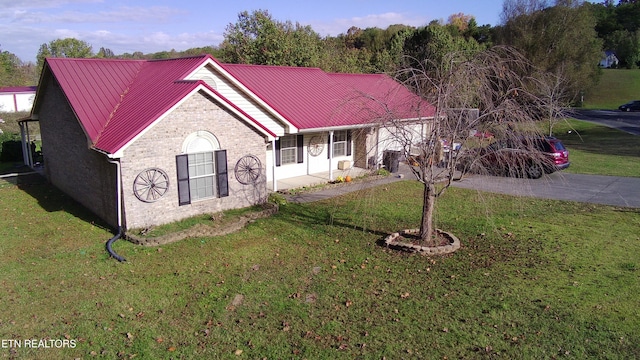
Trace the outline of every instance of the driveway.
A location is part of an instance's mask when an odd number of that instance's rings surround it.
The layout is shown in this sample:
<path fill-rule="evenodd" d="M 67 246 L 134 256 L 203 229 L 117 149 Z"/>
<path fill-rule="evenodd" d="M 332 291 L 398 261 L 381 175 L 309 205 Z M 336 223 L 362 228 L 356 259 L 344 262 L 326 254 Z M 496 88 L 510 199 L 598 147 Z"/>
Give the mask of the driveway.
<path fill-rule="evenodd" d="M 528 179 L 473 175 L 465 176 L 462 180 L 453 182 L 453 186 L 457 187 L 511 195 L 573 201 L 636 208 L 640 208 L 640 178 L 603 176 L 599 175 L 586 175 L 557 172 L 538 179 Z M 304 192 L 287 196 L 289 201 L 301 203 L 317 201 L 370 187 L 403 180 L 414 180 L 415 178 L 409 169 L 408 165 L 401 163 L 399 170 L 401 177 L 396 174 L 378 180 L 361 183 L 344 184 L 339 186 L 311 192 Z"/>
<path fill-rule="evenodd" d="M 526 179 L 475 175 L 466 177 L 459 181 L 455 182 L 453 186 L 490 192 L 521 196 L 573 201 L 608 205 L 624 207 L 640 208 L 640 178 L 604 176 L 596 175 L 573 174 L 557 172 L 538 179 Z"/>

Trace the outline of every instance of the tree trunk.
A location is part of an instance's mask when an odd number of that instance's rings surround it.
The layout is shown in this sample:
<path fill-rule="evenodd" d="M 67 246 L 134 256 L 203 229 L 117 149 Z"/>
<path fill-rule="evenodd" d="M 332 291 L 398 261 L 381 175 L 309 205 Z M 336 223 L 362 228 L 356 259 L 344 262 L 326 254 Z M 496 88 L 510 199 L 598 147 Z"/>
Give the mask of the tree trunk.
<path fill-rule="evenodd" d="M 424 182 L 422 218 L 420 232 L 421 243 L 425 245 L 430 245 L 432 241 L 433 227 L 433 218 L 435 199 L 435 185 Z"/>

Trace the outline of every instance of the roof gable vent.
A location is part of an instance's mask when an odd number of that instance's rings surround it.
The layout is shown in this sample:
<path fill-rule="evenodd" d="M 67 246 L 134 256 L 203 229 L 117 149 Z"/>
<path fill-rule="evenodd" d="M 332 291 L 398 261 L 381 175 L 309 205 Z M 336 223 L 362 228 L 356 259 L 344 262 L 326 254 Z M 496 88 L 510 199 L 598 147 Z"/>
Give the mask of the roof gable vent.
<path fill-rule="evenodd" d="M 217 87 L 215 79 L 211 76 L 203 76 L 202 80 L 213 89 L 217 91 Z"/>

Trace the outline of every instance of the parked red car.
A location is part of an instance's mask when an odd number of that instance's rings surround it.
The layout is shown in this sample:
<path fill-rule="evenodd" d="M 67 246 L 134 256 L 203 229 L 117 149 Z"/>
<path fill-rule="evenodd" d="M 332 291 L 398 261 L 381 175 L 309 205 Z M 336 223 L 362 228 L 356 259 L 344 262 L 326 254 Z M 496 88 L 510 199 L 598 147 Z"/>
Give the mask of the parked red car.
<path fill-rule="evenodd" d="M 560 140 L 554 137 L 541 137 L 539 138 L 523 138 L 513 141 L 497 141 L 484 148 L 470 150 L 461 155 L 458 168 L 464 173 L 468 172 L 517 177 L 539 178 L 546 173 L 550 173 L 570 167 L 569 152 Z"/>

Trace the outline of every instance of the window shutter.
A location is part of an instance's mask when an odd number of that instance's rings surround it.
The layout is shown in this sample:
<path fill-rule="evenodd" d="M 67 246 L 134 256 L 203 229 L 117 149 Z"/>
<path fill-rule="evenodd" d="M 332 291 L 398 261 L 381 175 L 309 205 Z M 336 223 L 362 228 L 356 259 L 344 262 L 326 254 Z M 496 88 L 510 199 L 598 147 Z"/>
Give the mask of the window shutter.
<path fill-rule="evenodd" d="M 332 136 L 330 132 L 327 137 L 327 159 L 331 159 L 332 149 L 331 147 L 332 139 L 331 140 Z"/>
<path fill-rule="evenodd" d="M 276 166 L 280 166 L 281 164 L 281 154 L 280 152 L 281 148 L 281 144 L 279 139 L 278 138 L 275 142 L 275 148 L 276 162 Z"/>
<path fill-rule="evenodd" d="M 346 141 L 347 139 L 346 148 L 346 154 L 347 156 L 351 156 L 352 152 L 352 137 L 351 130 L 347 130 L 347 136 Z"/>
<path fill-rule="evenodd" d="M 188 167 L 188 154 L 176 155 L 177 180 L 178 188 L 179 206 L 190 204 L 191 203 L 190 198 L 189 174 Z"/>
<path fill-rule="evenodd" d="M 226 150 L 219 150 L 214 152 L 215 157 L 216 175 L 216 180 L 218 193 L 218 197 L 225 197 L 229 195 L 228 177 L 227 160 Z"/>
<path fill-rule="evenodd" d="M 296 143 L 297 147 L 297 163 L 302 163 L 304 162 L 304 158 L 303 143 L 304 139 L 303 135 L 297 135 L 297 139 Z"/>

